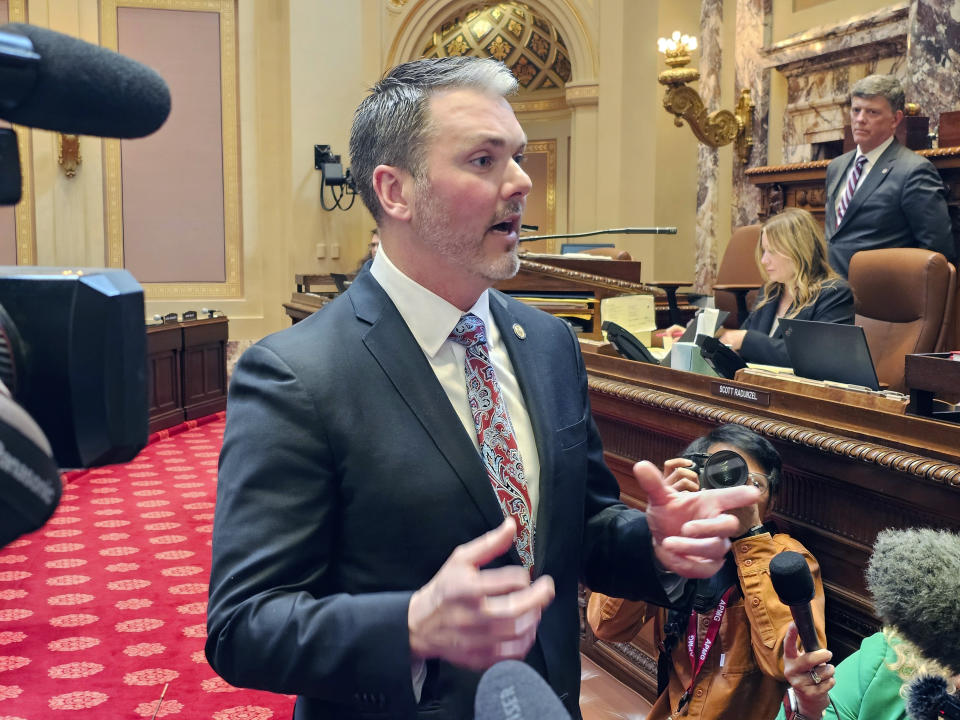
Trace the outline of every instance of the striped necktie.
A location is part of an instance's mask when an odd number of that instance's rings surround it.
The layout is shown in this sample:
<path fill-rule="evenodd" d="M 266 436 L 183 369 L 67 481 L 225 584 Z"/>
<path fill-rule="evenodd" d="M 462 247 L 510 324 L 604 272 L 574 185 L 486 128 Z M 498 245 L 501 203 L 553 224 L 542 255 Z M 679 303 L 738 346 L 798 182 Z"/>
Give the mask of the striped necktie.
<path fill-rule="evenodd" d="M 534 528 L 530 499 L 526 484 L 523 465 L 516 439 L 493 367 L 490 363 L 483 320 L 471 313 L 463 315 L 449 337 L 466 348 L 465 364 L 467 395 L 474 420 L 482 458 L 498 502 L 505 515 L 513 517 L 517 526 L 516 546 L 524 567 L 532 572 Z"/>
<path fill-rule="evenodd" d="M 837 210 L 837 224 L 839 225 L 852 199 L 860 178 L 862 174 L 863 168 L 867 161 L 867 156 L 862 154 L 857 157 L 854 165 L 851 171 Z"/>

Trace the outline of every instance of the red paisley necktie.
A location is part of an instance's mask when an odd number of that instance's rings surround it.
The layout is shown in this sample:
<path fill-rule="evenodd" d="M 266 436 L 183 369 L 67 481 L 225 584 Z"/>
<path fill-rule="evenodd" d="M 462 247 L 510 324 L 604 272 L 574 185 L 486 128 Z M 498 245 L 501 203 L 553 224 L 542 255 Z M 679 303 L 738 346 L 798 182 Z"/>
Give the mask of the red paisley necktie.
<path fill-rule="evenodd" d="M 494 370 L 489 358 L 484 324 L 480 318 L 472 314 L 463 315 L 449 337 L 466 348 L 465 365 L 467 394 L 476 429 L 481 455 L 498 501 L 505 515 L 513 517 L 517 525 L 518 532 L 515 545 L 525 568 L 533 569 L 533 553 L 534 525 L 531 515 L 531 504 L 526 484 L 522 460 L 514 433 Z"/>

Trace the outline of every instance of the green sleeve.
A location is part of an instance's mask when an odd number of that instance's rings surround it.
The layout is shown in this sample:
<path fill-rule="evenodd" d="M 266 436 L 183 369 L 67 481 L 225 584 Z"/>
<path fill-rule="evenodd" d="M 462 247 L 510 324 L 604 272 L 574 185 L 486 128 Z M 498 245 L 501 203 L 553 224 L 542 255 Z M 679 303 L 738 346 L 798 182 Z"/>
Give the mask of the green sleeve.
<path fill-rule="evenodd" d="M 839 714 L 839 720 L 907 720 L 903 699 L 899 695 L 902 682 L 898 675 L 887 668 L 887 663 L 895 661 L 896 655 L 882 634 L 878 632 L 862 641 L 860 649 L 848 657 L 836 667 L 836 684 L 829 694 Z M 824 720 L 838 720 L 838 716 L 829 705 L 823 716 Z M 786 720 L 782 707 L 775 720 Z"/>
<path fill-rule="evenodd" d="M 836 685 L 830 694 L 842 720 L 906 720 L 905 704 L 899 694 L 902 682 L 898 675 L 889 669 L 887 665 L 896 659 L 895 651 L 890 647 L 882 633 L 878 632 L 862 641 L 860 650 L 838 664 L 836 672 Z M 832 707 L 828 707 L 824 715 L 824 720 L 838 720 Z"/>

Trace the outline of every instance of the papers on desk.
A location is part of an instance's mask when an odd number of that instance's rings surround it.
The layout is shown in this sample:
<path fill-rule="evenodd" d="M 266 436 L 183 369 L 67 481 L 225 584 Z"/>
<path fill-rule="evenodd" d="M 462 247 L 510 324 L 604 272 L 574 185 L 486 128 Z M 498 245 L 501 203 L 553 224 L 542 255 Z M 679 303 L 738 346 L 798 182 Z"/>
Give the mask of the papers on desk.
<path fill-rule="evenodd" d="M 632 334 L 649 349 L 651 344 L 652 333 L 656 328 L 654 304 L 654 299 L 652 295 L 625 295 L 602 299 L 600 306 L 601 322 L 610 321 L 620 326 Z"/>

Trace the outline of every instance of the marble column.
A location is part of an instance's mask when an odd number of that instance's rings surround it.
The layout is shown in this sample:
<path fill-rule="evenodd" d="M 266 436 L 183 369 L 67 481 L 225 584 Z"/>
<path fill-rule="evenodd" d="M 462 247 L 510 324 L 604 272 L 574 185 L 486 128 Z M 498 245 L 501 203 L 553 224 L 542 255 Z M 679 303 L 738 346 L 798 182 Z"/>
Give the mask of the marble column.
<path fill-rule="evenodd" d="M 906 93 L 908 99 L 921 107 L 921 114 L 929 116 L 931 132 L 938 128 L 940 112 L 960 109 L 958 101 L 960 94 L 960 0 L 911 0 L 908 27 Z"/>
<path fill-rule="evenodd" d="M 744 164 L 735 156 L 733 162 L 731 228 L 757 223 L 760 209 L 760 191 L 748 181 L 744 172 L 747 168 L 766 165 L 768 157 L 768 124 L 770 93 L 770 72 L 765 67 L 766 58 L 760 52 L 770 42 L 772 15 L 771 0 L 737 0 L 736 7 L 735 88 L 733 99 L 734 103 L 743 88 L 749 88 L 754 105 L 752 133 L 753 145 L 748 162 Z"/>
<path fill-rule="evenodd" d="M 717 191 L 719 182 L 718 150 L 698 142 L 698 180 L 694 292 L 709 292 L 715 280 L 717 265 L 716 241 L 717 237 L 718 207 Z M 698 90 L 705 106 L 711 112 L 720 107 L 720 75 L 722 55 L 721 39 L 723 1 L 719 0 L 703 0 L 701 10 L 699 48 L 701 74 Z"/>

